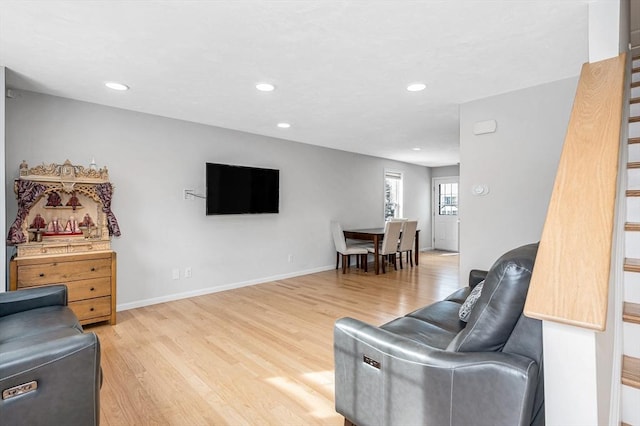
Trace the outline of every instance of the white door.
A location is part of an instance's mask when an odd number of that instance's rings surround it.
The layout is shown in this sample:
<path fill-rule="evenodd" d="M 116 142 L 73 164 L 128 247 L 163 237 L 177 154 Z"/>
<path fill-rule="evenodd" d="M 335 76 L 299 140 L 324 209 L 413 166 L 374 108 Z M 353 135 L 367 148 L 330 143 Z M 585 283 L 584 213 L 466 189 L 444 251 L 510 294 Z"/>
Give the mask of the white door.
<path fill-rule="evenodd" d="M 458 231 L 459 227 L 458 216 L 458 195 L 459 177 L 444 177 L 442 178 L 433 178 L 433 239 L 434 237 L 433 245 L 434 249 L 453 251 L 458 252 Z"/>

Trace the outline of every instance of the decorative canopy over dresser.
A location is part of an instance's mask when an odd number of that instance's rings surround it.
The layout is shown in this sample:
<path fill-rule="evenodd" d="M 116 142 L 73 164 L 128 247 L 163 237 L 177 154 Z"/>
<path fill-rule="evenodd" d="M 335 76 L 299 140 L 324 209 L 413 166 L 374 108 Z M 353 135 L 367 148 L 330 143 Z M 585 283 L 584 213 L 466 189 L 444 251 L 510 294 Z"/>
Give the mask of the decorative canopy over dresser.
<path fill-rule="evenodd" d="M 116 324 L 116 254 L 111 249 L 111 236 L 120 236 L 120 231 L 117 220 L 111 209 L 113 190 L 106 167 L 98 169 L 93 162 L 89 167 L 74 165 L 68 160 L 61 164 L 43 164 L 30 169 L 25 161 L 20 166 L 20 174 L 13 184 L 19 206 L 16 218 L 8 233 L 7 243 L 17 248 L 10 265 L 10 290 L 53 284 L 65 284 L 68 288 L 69 305 L 83 324 L 105 321 Z"/>

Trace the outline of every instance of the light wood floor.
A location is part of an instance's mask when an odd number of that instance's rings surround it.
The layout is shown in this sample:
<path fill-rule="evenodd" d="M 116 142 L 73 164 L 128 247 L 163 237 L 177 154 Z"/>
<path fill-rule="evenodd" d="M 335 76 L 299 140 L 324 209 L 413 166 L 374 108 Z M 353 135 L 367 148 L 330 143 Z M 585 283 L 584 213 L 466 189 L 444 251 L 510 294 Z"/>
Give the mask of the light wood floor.
<path fill-rule="evenodd" d="M 87 331 L 95 331 L 101 340 L 104 381 L 101 392 L 101 423 L 108 425 L 343 425 L 343 418 L 334 411 L 333 344 L 333 325 L 336 319 L 349 316 L 377 325 L 443 298 L 458 288 L 458 256 L 454 254 L 430 252 L 421 254 L 421 266 L 377 275 L 361 272 L 353 267 L 345 276 L 339 271 L 330 271 L 120 312 L 117 325 L 87 327 Z"/>

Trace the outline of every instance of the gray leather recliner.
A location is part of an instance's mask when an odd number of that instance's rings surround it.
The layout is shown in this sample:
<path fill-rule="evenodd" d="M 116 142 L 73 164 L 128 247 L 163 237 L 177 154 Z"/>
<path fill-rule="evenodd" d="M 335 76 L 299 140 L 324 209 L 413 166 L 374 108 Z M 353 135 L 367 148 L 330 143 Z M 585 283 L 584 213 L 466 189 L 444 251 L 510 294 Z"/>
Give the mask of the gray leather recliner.
<path fill-rule="evenodd" d="M 544 425 L 544 394 L 542 362 L 542 333 L 540 321 L 526 317 L 522 314 L 538 244 L 530 244 L 510 251 L 497 260 L 486 275 L 481 294 L 473 308 L 466 323 L 459 319 L 459 309 L 472 289 L 484 276 L 478 271 L 472 271 L 469 286 L 455 292 L 445 299 L 378 327 L 350 318 L 342 318 L 336 322 L 334 330 L 335 386 L 336 411 L 345 416 L 345 422 L 361 426 L 374 425 L 493 425 Z"/>
<path fill-rule="evenodd" d="M 75 315 L 67 306 L 67 293 L 65 285 L 58 285 L 0 293 L 0 391 L 2 395 L 0 402 L 0 423 L 7 425 L 98 425 L 100 417 L 99 398 L 101 380 L 99 340 L 94 333 L 84 333 Z"/>

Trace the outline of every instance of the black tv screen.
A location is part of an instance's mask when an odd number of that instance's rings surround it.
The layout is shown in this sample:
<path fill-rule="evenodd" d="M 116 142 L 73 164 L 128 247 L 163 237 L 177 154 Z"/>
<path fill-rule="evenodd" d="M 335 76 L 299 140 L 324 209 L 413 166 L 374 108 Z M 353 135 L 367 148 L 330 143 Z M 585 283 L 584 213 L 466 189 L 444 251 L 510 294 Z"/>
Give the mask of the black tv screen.
<path fill-rule="evenodd" d="M 213 215 L 275 213 L 279 213 L 279 170 L 232 165 L 212 163 L 206 163 L 206 215 Z"/>

